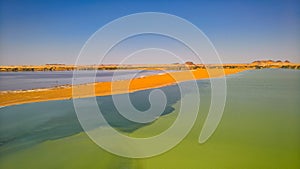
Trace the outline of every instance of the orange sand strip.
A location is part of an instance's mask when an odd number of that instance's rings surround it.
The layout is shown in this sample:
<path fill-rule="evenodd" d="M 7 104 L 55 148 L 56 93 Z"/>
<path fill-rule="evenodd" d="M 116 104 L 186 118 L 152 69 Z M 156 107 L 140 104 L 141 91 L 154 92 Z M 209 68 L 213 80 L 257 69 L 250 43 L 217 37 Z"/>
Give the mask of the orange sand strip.
<path fill-rule="evenodd" d="M 197 69 L 199 70 L 189 71 L 174 72 L 163 74 L 151 75 L 146 77 L 129 80 L 118 81 L 110 82 L 102 82 L 80 85 L 73 86 L 74 90 L 74 93 L 72 93 L 72 86 L 65 86 L 53 88 L 45 89 L 41 89 L 22 91 L 0 92 L 0 106 L 7 106 L 26 103 L 39 102 L 53 100 L 63 100 L 75 98 L 80 98 L 96 96 L 102 96 L 114 94 L 118 94 L 131 92 L 153 88 L 165 86 L 181 82 L 195 79 L 200 80 L 198 79 L 221 77 L 224 75 L 222 69 L 210 69 L 209 72 L 205 69 Z M 250 69 L 224 69 L 225 76 L 226 75 L 237 73 L 243 71 Z"/>

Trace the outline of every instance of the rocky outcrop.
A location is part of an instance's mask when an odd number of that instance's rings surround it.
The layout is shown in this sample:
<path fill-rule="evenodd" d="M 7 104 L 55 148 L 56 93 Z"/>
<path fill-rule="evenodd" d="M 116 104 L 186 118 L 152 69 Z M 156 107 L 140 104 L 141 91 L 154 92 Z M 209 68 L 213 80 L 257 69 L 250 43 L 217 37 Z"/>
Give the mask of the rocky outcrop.
<path fill-rule="evenodd" d="M 250 64 L 252 66 L 258 69 L 265 68 L 281 68 L 296 69 L 300 69 L 300 64 L 292 63 L 290 61 L 286 60 L 284 62 L 280 60 L 275 61 L 271 60 L 258 60 L 260 61 L 255 61 Z"/>

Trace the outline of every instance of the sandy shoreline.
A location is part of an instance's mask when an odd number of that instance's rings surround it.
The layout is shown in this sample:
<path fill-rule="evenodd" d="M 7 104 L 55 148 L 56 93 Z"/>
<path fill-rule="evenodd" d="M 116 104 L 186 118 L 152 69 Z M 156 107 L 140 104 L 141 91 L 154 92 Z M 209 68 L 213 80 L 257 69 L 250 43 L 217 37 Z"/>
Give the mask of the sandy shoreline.
<path fill-rule="evenodd" d="M 0 106 L 8 106 L 27 103 L 40 102 L 54 100 L 65 100 L 75 98 L 82 98 L 96 96 L 103 96 L 115 94 L 119 94 L 161 87 L 171 85 L 180 82 L 191 80 L 198 80 L 202 79 L 211 78 L 221 77 L 225 75 L 233 74 L 241 72 L 250 69 L 224 69 L 224 74 L 222 69 L 196 69 L 198 70 L 176 72 L 172 72 L 163 74 L 150 75 L 145 77 L 128 80 L 117 81 L 111 82 L 100 82 L 88 84 L 72 86 L 68 85 L 61 86 L 53 88 L 39 89 L 19 91 L 4 91 L 0 92 Z"/>

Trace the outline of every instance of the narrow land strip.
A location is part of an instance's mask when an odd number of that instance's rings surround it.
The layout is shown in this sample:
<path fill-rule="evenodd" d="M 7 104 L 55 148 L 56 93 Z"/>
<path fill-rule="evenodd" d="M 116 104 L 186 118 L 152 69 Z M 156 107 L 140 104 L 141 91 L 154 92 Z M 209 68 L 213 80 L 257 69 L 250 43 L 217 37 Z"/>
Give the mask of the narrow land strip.
<path fill-rule="evenodd" d="M 177 83 L 190 80 L 198 80 L 208 78 L 214 78 L 236 73 L 250 69 L 233 69 L 227 68 L 225 69 L 208 69 L 200 69 L 189 71 L 172 72 L 170 73 L 152 75 L 134 79 L 128 80 L 117 81 L 109 82 L 100 82 L 80 85 L 70 86 L 64 86 L 52 88 L 21 91 L 4 91 L 0 92 L 0 106 L 8 106 L 27 103 L 48 101 L 53 100 L 65 100 L 75 98 L 81 98 L 97 96 L 102 96 L 132 92 L 165 86 L 171 85 Z"/>

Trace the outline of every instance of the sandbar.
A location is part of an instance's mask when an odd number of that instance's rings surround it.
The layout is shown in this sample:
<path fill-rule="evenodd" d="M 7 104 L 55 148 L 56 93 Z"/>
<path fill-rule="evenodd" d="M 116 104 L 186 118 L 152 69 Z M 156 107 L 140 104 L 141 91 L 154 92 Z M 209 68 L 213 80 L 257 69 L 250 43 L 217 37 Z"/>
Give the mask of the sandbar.
<path fill-rule="evenodd" d="M 64 100 L 76 98 L 83 98 L 97 96 L 104 96 L 116 94 L 121 94 L 143 90 L 171 85 L 182 82 L 192 80 L 198 80 L 202 79 L 222 77 L 226 75 L 238 73 L 250 69 L 248 68 L 241 69 L 235 68 L 234 69 L 228 68 L 223 69 L 202 69 L 190 70 L 151 75 L 143 77 L 128 80 L 124 80 L 108 82 L 100 82 L 85 84 L 70 86 L 72 85 L 66 85 L 52 88 L 42 89 L 38 89 L 19 91 L 0 91 L 0 106 L 8 106 L 27 103 L 40 102 L 55 100 Z"/>

